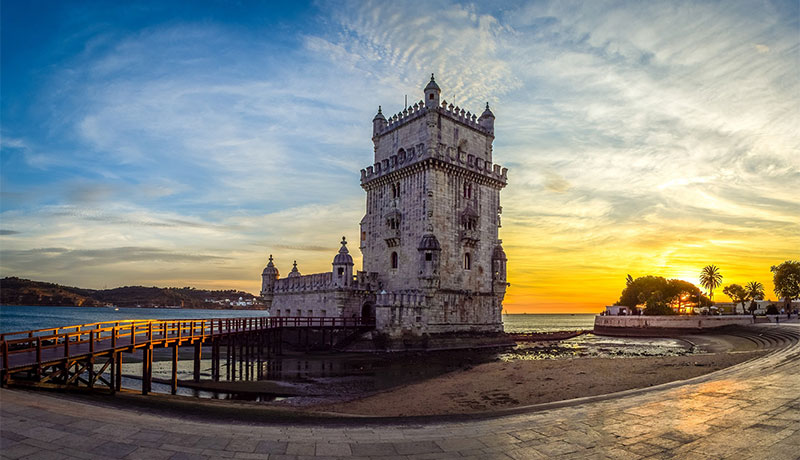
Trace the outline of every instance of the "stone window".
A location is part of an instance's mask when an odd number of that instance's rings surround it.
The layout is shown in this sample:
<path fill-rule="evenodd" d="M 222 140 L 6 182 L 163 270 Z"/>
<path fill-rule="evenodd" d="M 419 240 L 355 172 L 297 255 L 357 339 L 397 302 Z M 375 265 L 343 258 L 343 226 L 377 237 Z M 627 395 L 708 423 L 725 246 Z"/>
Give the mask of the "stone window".
<path fill-rule="evenodd" d="M 321 310 L 321 317 L 326 317 L 326 310 Z"/>
<path fill-rule="evenodd" d="M 308 310 L 308 314 L 307 315 L 308 317 L 312 317 L 314 316 L 313 311 L 314 310 Z"/>
<path fill-rule="evenodd" d="M 465 253 L 464 256 L 464 269 L 466 270 L 470 270 L 471 268 L 471 254 L 469 253 Z"/>
<path fill-rule="evenodd" d="M 425 260 L 428 261 L 432 261 L 432 253 L 430 252 L 426 252 L 425 255 Z"/>
<path fill-rule="evenodd" d="M 344 273 L 344 268 L 340 267 L 338 269 L 338 276 L 340 276 L 341 277 Z"/>
<path fill-rule="evenodd" d="M 298 317 L 302 317 L 302 312 L 299 308 L 297 311 L 297 315 Z"/>
<path fill-rule="evenodd" d="M 391 268 L 393 269 L 397 269 L 398 267 L 398 256 L 397 252 L 392 252 L 391 255 Z"/>
<path fill-rule="evenodd" d="M 468 198 L 466 199 L 472 198 L 472 186 L 473 185 L 468 182 L 464 181 L 464 198 Z"/>

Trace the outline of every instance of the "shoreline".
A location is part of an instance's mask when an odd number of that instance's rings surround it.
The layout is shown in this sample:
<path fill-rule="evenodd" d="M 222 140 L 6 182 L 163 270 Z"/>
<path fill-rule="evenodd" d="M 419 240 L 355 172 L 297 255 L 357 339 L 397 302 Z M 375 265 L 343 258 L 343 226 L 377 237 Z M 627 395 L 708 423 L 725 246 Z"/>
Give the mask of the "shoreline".
<path fill-rule="evenodd" d="M 446 372 L 411 380 L 384 388 L 359 387 L 355 382 L 356 376 L 337 379 L 324 378 L 302 382 L 264 380 L 228 382 L 180 382 L 186 388 L 243 396 L 252 395 L 271 395 L 277 400 L 248 403 L 264 410 L 295 413 L 299 416 L 312 416 L 324 414 L 328 416 L 416 417 L 472 415 L 548 403 L 556 403 L 578 398 L 591 397 L 638 389 L 689 379 L 717 371 L 766 354 L 769 350 L 749 348 L 732 336 L 716 336 L 712 339 L 694 340 L 703 342 L 699 347 L 687 337 L 674 339 L 691 345 L 669 351 L 665 354 L 641 354 L 634 343 L 620 345 L 633 349 L 624 355 L 617 351 L 599 354 L 572 353 L 571 344 L 562 344 L 566 340 L 586 335 L 588 331 L 562 331 L 553 333 L 516 334 L 517 344 L 512 352 L 499 352 L 491 359 L 478 360 L 464 359 L 455 367 Z M 434 355 L 407 353 L 404 358 L 419 357 L 418 365 L 425 366 Z M 194 400 L 198 405 L 206 404 L 208 400 Z M 537 350 L 546 350 L 544 355 Z"/>
<path fill-rule="evenodd" d="M 588 357 L 577 358 L 484 363 L 470 369 L 452 372 L 426 381 L 405 385 L 354 400 L 297 407 L 298 411 L 311 413 L 320 412 L 367 416 L 394 417 L 452 415 L 467 415 L 608 394 L 689 379 L 720 370 L 765 355 L 769 351 L 745 351 L 658 357 L 592 358 Z M 271 404 L 278 407 L 292 407 L 292 404 Z"/>

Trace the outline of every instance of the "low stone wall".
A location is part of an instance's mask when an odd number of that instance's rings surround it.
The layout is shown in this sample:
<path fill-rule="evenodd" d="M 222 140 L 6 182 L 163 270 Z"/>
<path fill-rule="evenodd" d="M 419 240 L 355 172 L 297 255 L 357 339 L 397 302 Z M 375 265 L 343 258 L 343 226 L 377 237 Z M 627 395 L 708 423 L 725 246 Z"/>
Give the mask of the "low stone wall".
<path fill-rule="evenodd" d="M 698 315 L 685 316 L 680 315 L 672 316 L 595 316 L 594 333 L 602 335 L 633 336 L 654 336 L 675 335 L 708 331 L 723 327 L 754 324 L 753 316 L 749 315 L 704 316 Z"/>

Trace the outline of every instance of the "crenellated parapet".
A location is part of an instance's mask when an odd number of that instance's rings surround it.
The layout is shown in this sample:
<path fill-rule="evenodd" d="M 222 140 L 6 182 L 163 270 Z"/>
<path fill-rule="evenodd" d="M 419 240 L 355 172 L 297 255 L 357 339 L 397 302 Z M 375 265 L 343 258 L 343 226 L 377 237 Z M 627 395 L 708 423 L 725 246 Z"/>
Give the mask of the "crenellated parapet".
<path fill-rule="evenodd" d="M 493 124 L 489 125 L 480 122 L 485 119 L 486 111 L 480 117 L 476 114 L 454 105 L 444 100 L 439 107 L 426 108 L 424 102 L 420 101 L 398 113 L 388 118 L 383 118 L 383 115 L 379 112 L 380 117 L 376 116 L 374 120 L 374 128 L 373 135 L 377 136 L 386 134 L 430 113 L 437 113 L 450 119 L 466 127 L 492 136 L 494 135 Z"/>
<path fill-rule="evenodd" d="M 439 167 L 448 169 L 457 174 L 471 175 L 475 181 L 492 183 L 501 188 L 507 184 L 507 173 L 508 169 L 498 164 L 494 164 L 474 155 L 465 153 L 445 144 L 440 144 L 436 151 L 435 156 L 402 162 L 393 159 L 394 157 L 361 170 L 361 186 L 366 189 L 374 185 L 379 185 L 405 175 L 413 174 L 427 167 Z"/>
<path fill-rule="evenodd" d="M 332 289 L 336 287 L 333 281 L 333 275 L 330 271 L 329 272 L 321 273 L 307 275 L 303 275 L 277 279 L 274 285 L 274 293 L 300 292 L 322 290 Z"/>
<path fill-rule="evenodd" d="M 404 125 L 425 115 L 428 112 L 422 100 L 412 105 L 385 120 L 376 118 L 374 121 L 374 135 L 383 135 Z"/>

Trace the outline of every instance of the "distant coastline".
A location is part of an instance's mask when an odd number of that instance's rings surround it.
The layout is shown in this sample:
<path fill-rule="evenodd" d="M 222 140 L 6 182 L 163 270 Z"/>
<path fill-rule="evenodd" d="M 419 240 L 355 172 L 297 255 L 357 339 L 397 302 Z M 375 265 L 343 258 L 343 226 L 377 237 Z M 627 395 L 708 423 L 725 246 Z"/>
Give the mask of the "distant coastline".
<path fill-rule="evenodd" d="M 13 277 L 7 277 L 0 280 L 0 305 L 64 307 L 107 307 L 188 309 L 243 310 L 258 310 L 264 308 L 257 297 L 247 292 L 234 290 L 204 290 L 191 287 L 173 288 L 130 286 L 98 290 L 62 285 Z"/>

